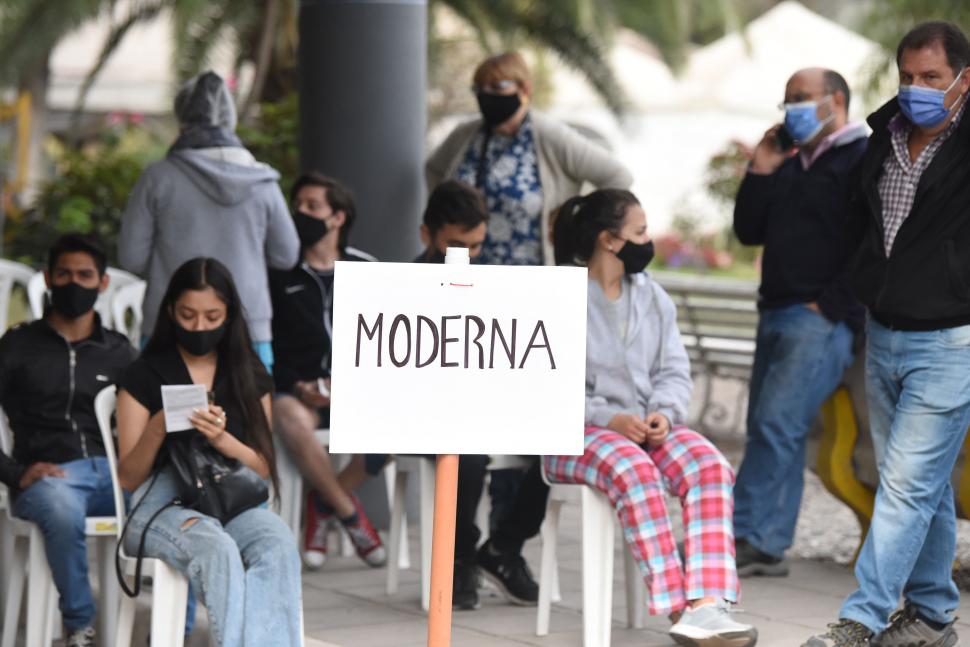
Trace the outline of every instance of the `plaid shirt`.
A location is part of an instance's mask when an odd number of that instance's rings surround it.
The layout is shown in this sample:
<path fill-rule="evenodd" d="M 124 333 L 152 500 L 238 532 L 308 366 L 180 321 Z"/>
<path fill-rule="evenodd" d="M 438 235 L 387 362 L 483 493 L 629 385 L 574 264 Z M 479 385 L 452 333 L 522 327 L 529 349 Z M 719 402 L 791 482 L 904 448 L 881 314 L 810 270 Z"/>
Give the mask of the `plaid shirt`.
<path fill-rule="evenodd" d="M 928 145 L 920 153 L 914 163 L 911 161 L 908 147 L 908 139 L 913 127 L 911 122 L 899 113 L 888 123 L 891 134 L 892 154 L 888 155 L 883 164 L 883 173 L 878 182 L 878 189 L 882 204 L 882 215 L 884 227 L 884 243 L 887 257 L 891 251 L 896 236 L 900 228 L 910 213 L 921 176 L 947 138 L 956 130 L 966 106 L 965 100 L 958 112 L 943 131 Z"/>

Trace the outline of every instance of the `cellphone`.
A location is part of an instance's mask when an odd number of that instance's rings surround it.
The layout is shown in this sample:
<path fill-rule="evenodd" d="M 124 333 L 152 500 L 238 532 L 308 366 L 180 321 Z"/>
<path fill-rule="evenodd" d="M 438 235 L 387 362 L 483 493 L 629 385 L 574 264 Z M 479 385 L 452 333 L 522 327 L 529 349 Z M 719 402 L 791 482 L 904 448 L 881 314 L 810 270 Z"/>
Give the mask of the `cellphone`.
<path fill-rule="evenodd" d="M 324 378 L 317 378 L 317 387 L 319 392 L 321 396 L 326 397 L 330 397 L 330 391 L 325 382 Z"/>
<path fill-rule="evenodd" d="M 795 141 L 783 126 L 776 131 L 775 140 L 776 145 L 781 153 L 792 149 L 795 145 Z"/>
<path fill-rule="evenodd" d="M 215 404 L 215 395 L 214 391 L 207 391 L 206 394 L 208 403 L 211 405 Z"/>

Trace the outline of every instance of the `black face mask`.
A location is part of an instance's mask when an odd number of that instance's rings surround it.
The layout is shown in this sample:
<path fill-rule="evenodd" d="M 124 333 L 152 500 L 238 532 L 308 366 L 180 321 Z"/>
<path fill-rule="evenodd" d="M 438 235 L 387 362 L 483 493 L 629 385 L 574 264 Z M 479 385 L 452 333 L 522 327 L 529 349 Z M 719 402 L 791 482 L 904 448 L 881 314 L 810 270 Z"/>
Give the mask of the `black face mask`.
<path fill-rule="evenodd" d="M 175 321 L 174 326 L 176 340 L 179 346 L 189 353 L 196 356 L 204 356 L 211 352 L 216 348 L 223 337 L 225 332 L 226 326 L 225 321 L 218 327 L 213 329 L 201 331 L 187 330 Z"/>
<path fill-rule="evenodd" d="M 326 221 L 319 219 L 297 210 L 293 217 L 298 236 L 302 246 L 308 248 L 314 245 L 328 233 L 329 229 Z"/>
<path fill-rule="evenodd" d="M 521 106 L 521 100 L 517 94 L 507 95 L 499 95 L 482 92 L 478 92 L 476 95 L 480 110 L 482 114 L 485 125 L 491 129 L 505 122 L 517 112 Z"/>
<path fill-rule="evenodd" d="M 643 271 L 649 264 L 653 258 L 655 253 L 653 241 L 649 241 L 643 244 L 637 244 L 628 240 L 616 255 L 623 263 L 625 274 L 634 274 Z"/>
<path fill-rule="evenodd" d="M 75 319 L 92 310 L 99 294 L 98 288 L 87 288 L 73 282 L 62 285 L 51 286 L 51 305 L 56 312 L 67 319 Z"/>

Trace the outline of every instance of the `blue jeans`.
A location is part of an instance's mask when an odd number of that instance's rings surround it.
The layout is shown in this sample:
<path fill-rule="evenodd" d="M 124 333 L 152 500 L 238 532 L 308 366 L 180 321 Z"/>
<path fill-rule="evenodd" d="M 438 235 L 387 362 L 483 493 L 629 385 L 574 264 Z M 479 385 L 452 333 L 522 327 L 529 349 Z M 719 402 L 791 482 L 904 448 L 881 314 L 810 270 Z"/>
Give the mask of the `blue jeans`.
<path fill-rule="evenodd" d="M 213 644 L 228 647 L 258 646 L 285 647 L 300 645 L 301 565 L 294 538 L 281 519 L 267 508 L 259 507 L 245 511 L 225 524 L 194 510 L 173 506 L 161 513 L 147 530 L 144 556 L 160 559 L 187 576 L 193 590 L 207 608 Z M 147 521 L 158 510 L 175 498 L 177 489 L 170 468 L 163 468 L 153 486 L 150 478 L 137 489 L 132 498 L 133 513 L 130 517 L 125 547 L 129 555 L 135 555 Z"/>
<path fill-rule="evenodd" d="M 923 332 L 892 331 L 870 320 L 866 372 L 870 427 L 880 476 L 872 522 L 855 567 L 858 589 L 846 599 L 839 616 L 859 622 L 876 632 L 884 628 L 901 595 L 928 619 L 943 623 L 953 621 L 952 611 L 958 606 L 959 592 L 952 579 L 956 528 L 954 498 L 950 477 L 970 422 L 970 326 Z"/>
<path fill-rule="evenodd" d="M 784 308 L 765 310 L 760 317 L 749 395 L 746 450 L 734 487 L 735 508 L 734 517 L 735 535 L 767 554 L 779 557 L 792 545 L 802 496 L 806 438 L 819 408 L 839 384 L 844 372 L 852 362 L 852 332 L 845 323 L 833 323 L 801 303 Z"/>
<path fill-rule="evenodd" d="M 44 537 L 46 555 L 60 600 L 59 606 L 65 627 L 70 631 L 93 625 L 96 611 L 88 577 L 88 565 L 85 529 L 86 516 L 113 516 L 115 512 L 109 468 L 105 456 L 77 460 L 61 464 L 65 477 L 46 477 L 35 482 L 17 496 L 13 508 L 14 515 L 37 524 Z"/>

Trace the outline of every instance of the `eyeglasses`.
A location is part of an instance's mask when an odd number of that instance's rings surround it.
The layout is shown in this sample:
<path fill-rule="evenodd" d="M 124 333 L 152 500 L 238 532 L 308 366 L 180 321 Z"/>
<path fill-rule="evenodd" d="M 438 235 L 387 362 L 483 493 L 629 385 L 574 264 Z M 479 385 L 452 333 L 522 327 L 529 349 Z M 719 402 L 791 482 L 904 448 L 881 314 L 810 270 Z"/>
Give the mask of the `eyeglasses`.
<path fill-rule="evenodd" d="M 780 111 L 786 111 L 790 108 L 810 104 L 817 105 L 832 98 L 832 94 L 827 94 L 819 99 L 812 99 L 810 98 L 799 101 L 787 102 L 780 102 L 777 107 Z"/>
<path fill-rule="evenodd" d="M 509 89 L 514 88 L 519 84 L 516 81 L 507 79 L 503 79 L 484 85 L 472 85 L 470 89 L 474 93 L 499 94 Z"/>

